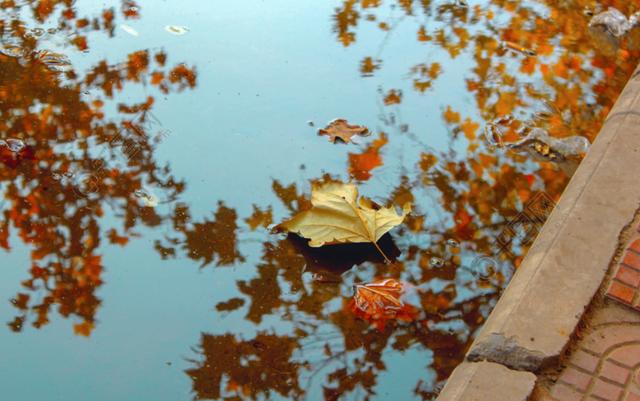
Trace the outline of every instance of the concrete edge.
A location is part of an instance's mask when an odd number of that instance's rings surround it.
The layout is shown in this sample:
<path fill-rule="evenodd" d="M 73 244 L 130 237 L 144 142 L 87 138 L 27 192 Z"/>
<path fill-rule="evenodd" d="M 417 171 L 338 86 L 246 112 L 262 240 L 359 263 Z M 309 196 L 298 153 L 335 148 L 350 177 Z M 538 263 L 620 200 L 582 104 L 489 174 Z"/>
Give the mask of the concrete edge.
<path fill-rule="evenodd" d="M 590 151 L 581 164 L 529 252 L 472 345 L 467 355 L 469 361 L 492 361 L 516 370 L 535 372 L 555 363 L 566 348 L 585 311 L 598 290 L 618 249 L 621 228 L 633 221 L 640 199 L 640 189 L 631 173 L 640 169 L 640 67 L 630 79 L 610 113 Z"/>
<path fill-rule="evenodd" d="M 526 401 L 534 389 L 537 379 L 535 375 L 529 372 L 522 372 L 509 369 L 499 364 L 488 362 L 462 362 L 454 371 L 439 396 L 437 401 Z"/>
<path fill-rule="evenodd" d="M 498 385 L 506 380 L 521 383 L 516 392 L 505 399 L 525 401 L 531 397 L 538 373 L 547 368 L 553 368 L 568 349 L 571 341 L 595 297 L 602 300 L 602 294 L 597 297 L 614 261 L 620 256 L 620 244 L 632 223 L 638 220 L 640 204 L 640 189 L 633 174 L 640 170 L 640 65 L 629 80 L 603 125 L 600 133 L 563 194 L 559 202 L 469 350 L 465 361 L 455 370 L 439 397 L 438 401 L 500 400 L 504 390 Z M 490 375 L 482 374 L 482 370 L 491 371 Z M 532 386 L 523 385 L 533 379 Z"/>

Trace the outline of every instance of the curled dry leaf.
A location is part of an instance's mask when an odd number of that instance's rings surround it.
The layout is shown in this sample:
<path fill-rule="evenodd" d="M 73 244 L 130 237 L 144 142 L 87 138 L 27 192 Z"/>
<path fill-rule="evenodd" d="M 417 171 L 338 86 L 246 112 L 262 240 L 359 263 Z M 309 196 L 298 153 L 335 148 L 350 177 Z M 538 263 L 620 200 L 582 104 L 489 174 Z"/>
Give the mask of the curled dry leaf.
<path fill-rule="evenodd" d="M 366 136 L 370 135 L 368 128 L 363 126 L 349 124 L 346 119 L 335 119 L 328 124 L 325 128 L 318 131 L 318 135 L 325 135 L 329 137 L 329 141 L 333 143 L 339 142 L 346 143 L 350 143 L 352 137 L 356 135 L 361 136 Z"/>
<path fill-rule="evenodd" d="M 309 246 L 318 247 L 328 244 L 349 243 L 362 243 L 371 242 L 385 258 L 389 260 L 377 243 L 380 238 L 394 227 L 402 223 L 405 217 L 412 209 L 409 203 L 404 205 L 402 214 L 398 214 L 393 207 L 386 208 L 378 207 L 370 200 L 364 197 L 359 197 L 356 185 L 336 182 L 314 184 L 312 191 L 312 209 L 300 213 L 276 227 L 277 230 L 296 233 L 305 238 L 310 239 Z"/>
<path fill-rule="evenodd" d="M 355 286 L 355 294 L 351 304 L 351 308 L 356 315 L 361 318 L 370 322 L 380 329 L 384 327 L 386 321 L 392 319 L 396 320 L 413 321 L 417 315 L 418 311 L 415 307 L 403 302 L 402 297 L 405 292 L 404 284 L 394 279 L 382 279 L 368 284 L 358 285 Z"/>
<path fill-rule="evenodd" d="M 532 57 L 536 56 L 537 52 L 536 51 L 520 45 L 520 44 L 508 41 L 505 41 L 500 44 L 503 49 L 507 49 L 517 53 Z"/>

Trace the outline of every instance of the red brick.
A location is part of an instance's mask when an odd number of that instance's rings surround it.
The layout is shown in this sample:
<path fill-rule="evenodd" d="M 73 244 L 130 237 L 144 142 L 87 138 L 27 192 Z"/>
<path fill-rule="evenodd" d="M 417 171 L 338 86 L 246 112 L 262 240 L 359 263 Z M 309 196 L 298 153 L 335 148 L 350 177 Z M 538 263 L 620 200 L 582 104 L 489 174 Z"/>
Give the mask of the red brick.
<path fill-rule="evenodd" d="M 606 400 L 617 401 L 620 397 L 623 391 L 622 387 L 611 384 L 598 379 L 595 383 L 592 389 L 592 394 L 596 396 L 600 397 Z"/>
<path fill-rule="evenodd" d="M 629 336 L 625 336 L 620 338 L 620 343 L 627 342 L 634 342 L 637 344 L 632 344 L 618 349 L 610 355 L 609 360 L 613 360 L 619 364 L 627 366 L 631 368 L 638 365 L 640 362 L 640 345 L 637 338 L 630 338 Z"/>
<path fill-rule="evenodd" d="M 624 258 L 622 262 L 623 263 L 636 269 L 640 269 L 640 254 L 632 250 L 627 250 L 625 254 Z"/>
<path fill-rule="evenodd" d="M 607 293 L 609 296 L 619 300 L 625 303 L 630 305 L 632 302 L 634 297 L 634 293 L 635 293 L 634 289 L 616 281 L 612 281 Z"/>
<path fill-rule="evenodd" d="M 625 401 L 640 401 L 640 395 L 638 394 L 633 392 L 629 392 L 626 398 L 625 397 Z"/>
<path fill-rule="evenodd" d="M 597 367 L 599 362 L 599 357 L 594 356 L 582 350 L 579 349 L 571 355 L 570 363 L 587 371 L 592 373 L 596 372 Z"/>
<path fill-rule="evenodd" d="M 576 388 L 584 392 L 587 388 L 592 378 L 592 376 L 581 372 L 571 367 L 567 367 L 563 372 L 559 378 L 559 380 L 567 384 L 571 384 Z"/>
<path fill-rule="evenodd" d="M 630 268 L 624 265 L 620 265 L 616 274 L 615 278 L 622 282 L 630 285 L 636 288 L 640 285 L 640 271 Z"/>
<path fill-rule="evenodd" d="M 551 394 L 555 399 L 565 401 L 582 401 L 583 394 L 579 393 L 568 386 L 560 383 L 555 384 L 551 390 Z"/>
<path fill-rule="evenodd" d="M 640 253 L 640 239 L 637 239 L 631 243 L 628 248 L 628 249 L 632 249 L 639 253 Z"/>
<path fill-rule="evenodd" d="M 607 360 L 603 365 L 600 375 L 601 376 L 611 380 L 622 385 L 626 384 L 627 380 L 629 379 L 630 373 L 629 369 L 618 366 Z"/>

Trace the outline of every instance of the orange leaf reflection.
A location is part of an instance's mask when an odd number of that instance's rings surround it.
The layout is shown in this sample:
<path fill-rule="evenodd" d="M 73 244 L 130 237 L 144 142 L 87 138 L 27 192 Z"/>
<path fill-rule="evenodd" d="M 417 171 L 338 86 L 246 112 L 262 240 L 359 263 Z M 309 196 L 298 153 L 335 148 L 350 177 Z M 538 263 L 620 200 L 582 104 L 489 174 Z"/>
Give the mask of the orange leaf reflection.
<path fill-rule="evenodd" d="M 381 133 L 379 137 L 360 154 L 349 153 L 349 171 L 352 176 L 358 180 L 365 181 L 372 177 L 371 170 L 382 165 L 383 163 L 380 153 L 381 148 L 385 146 L 388 142 L 388 140 L 385 134 Z"/>

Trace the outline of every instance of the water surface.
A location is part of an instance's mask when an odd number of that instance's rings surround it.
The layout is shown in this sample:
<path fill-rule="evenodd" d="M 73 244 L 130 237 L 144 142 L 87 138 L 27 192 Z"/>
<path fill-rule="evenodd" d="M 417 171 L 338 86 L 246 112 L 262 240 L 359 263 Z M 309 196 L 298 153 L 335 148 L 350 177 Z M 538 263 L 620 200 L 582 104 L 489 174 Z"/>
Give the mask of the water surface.
<path fill-rule="evenodd" d="M 590 11 L 615 6 L 627 15 L 637 10 L 632 2 L 610 1 L 471 1 L 350 0 L 317 2 L 271 1 L 83 1 L 36 0 L 2 2 L 0 73 L 0 138 L 15 145 L 0 146 L 0 319 L 0 391 L 4 400 L 109 401 L 222 399 L 431 400 L 458 363 L 570 178 L 573 167 L 493 146 L 484 141 L 484 127 L 509 114 L 516 121 L 502 131 L 505 141 L 519 139 L 514 131 L 526 121 L 558 138 L 580 135 L 593 142 L 604 119 L 638 61 L 640 35 L 637 31 L 615 42 L 588 30 Z M 413 204 L 413 214 L 379 242 L 394 262 L 386 264 L 372 245 L 309 248 L 304 239 L 269 232 L 271 227 L 307 207 L 312 183 L 332 180 L 356 183 L 361 193 L 382 205 Z M 350 306 L 354 285 L 380 278 L 396 278 L 412 288 L 412 303 L 420 312 L 409 321 L 390 321 L 378 326 L 355 315 Z M 368 127 L 372 134 L 353 144 L 333 144 L 316 132 L 337 117 Z"/>

